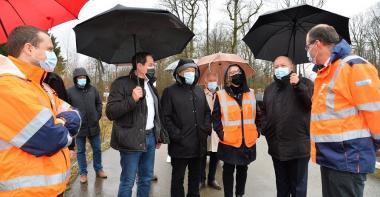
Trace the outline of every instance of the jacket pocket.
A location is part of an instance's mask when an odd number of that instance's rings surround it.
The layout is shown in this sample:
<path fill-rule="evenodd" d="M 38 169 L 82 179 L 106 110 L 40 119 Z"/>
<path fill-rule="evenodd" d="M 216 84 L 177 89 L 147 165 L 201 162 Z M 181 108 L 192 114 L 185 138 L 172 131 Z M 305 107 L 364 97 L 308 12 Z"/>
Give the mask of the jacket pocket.
<path fill-rule="evenodd" d="M 119 128 L 118 131 L 118 140 L 120 148 L 120 149 L 135 150 L 143 150 L 145 145 L 145 143 L 142 143 L 141 137 L 143 136 L 141 135 L 145 135 L 145 133 L 140 131 L 138 128 L 134 127 L 128 127 L 130 128 L 123 127 L 125 128 Z"/>

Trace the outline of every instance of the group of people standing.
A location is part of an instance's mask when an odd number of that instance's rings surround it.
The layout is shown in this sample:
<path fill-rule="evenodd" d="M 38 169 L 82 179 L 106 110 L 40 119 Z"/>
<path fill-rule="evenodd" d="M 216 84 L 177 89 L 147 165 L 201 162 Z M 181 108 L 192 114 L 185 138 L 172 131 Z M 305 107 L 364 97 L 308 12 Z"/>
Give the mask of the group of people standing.
<path fill-rule="evenodd" d="M 111 147 L 119 151 L 121 170 L 118 197 L 131 197 L 134 183 L 137 183 L 137 197 L 148 197 L 154 173 L 155 152 L 163 143 L 167 144 L 172 166 L 171 183 L 171 197 L 185 197 L 184 179 L 188 168 L 188 197 L 200 196 L 199 190 L 206 185 L 219 190 L 223 188 L 225 197 L 242 197 L 245 193 L 248 165 L 256 159 L 256 142 L 262 134 L 268 142 L 268 152 L 272 158 L 276 177 L 277 197 L 297 196 L 305 197 L 307 193 L 308 165 L 310 159 L 321 165 L 322 191 L 324 197 L 349 196 L 362 197 L 366 175 L 374 171 L 375 153 L 380 147 L 380 126 L 376 122 L 380 117 L 380 82 L 376 68 L 361 57 L 353 55 L 347 42 L 341 39 L 333 27 L 326 25 L 316 25 L 307 35 L 305 48 L 311 62 L 315 64 L 316 78 L 314 82 L 297 74 L 291 59 L 285 56 L 278 56 L 273 62 L 274 80 L 265 90 L 263 100 L 257 101 L 253 90 L 249 88 L 244 70 L 237 64 L 231 64 L 226 70 L 222 81 L 212 72 L 207 73 L 205 89 L 198 86 L 200 72 L 196 63 L 190 59 L 181 59 L 173 73 L 175 83 L 164 89 L 161 99 L 153 83 L 156 82 L 154 56 L 147 52 L 136 53 L 132 60 L 132 69 L 129 75 L 120 77 L 112 83 L 105 111 L 107 118 L 113 122 L 111 141 Z M 90 83 L 90 78 L 82 67 L 74 71 L 74 86 L 65 94 L 59 94 L 60 87 L 48 82 L 56 80 L 53 76 L 46 78 L 46 73 L 51 72 L 57 62 L 49 35 L 35 27 L 23 26 L 15 29 L 8 38 L 9 57 L 0 57 L 0 105 L 2 109 L 0 116 L 0 173 L 0 188 L 0 196 L 29 196 L 37 194 L 48 196 L 62 196 L 69 178 L 70 161 L 68 147 L 76 136 L 77 154 L 82 184 L 87 182 L 85 143 L 88 137 L 93 150 L 94 168 L 98 177 L 106 178 L 101 162 L 99 121 L 102 115 L 102 103 L 98 92 Z M 222 186 L 214 178 L 219 161 L 223 161 Z M 210 158 L 208 177 L 205 172 L 208 154 Z M 31 168 L 24 168 L 26 162 Z"/>

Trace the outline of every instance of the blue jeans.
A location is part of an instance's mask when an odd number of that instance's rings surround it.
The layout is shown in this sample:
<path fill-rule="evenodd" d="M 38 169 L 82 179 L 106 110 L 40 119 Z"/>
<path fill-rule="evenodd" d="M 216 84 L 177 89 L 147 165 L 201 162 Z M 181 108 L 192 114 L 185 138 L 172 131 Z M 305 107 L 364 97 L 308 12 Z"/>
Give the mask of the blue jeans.
<path fill-rule="evenodd" d="M 154 166 L 156 142 L 154 131 L 146 136 L 146 140 L 147 152 L 120 152 L 121 159 L 120 162 L 122 169 L 119 188 L 118 197 L 132 197 L 132 189 L 135 182 L 136 174 L 138 175 L 137 188 L 137 197 L 149 197 L 149 195 Z"/>
<path fill-rule="evenodd" d="M 76 137 L 77 153 L 77 158 L 79 167 L 79 171 L 80 175 L 87 175 L 88 171 L 87 171 L 86 150 L 86 137 Z M 90 136 L 88 137 L 93 151 L 93 165 L 95 172 L 98 172 L 103 169 L 102 163 L 101 152 L 101 144 L 100 135 L 96 135 L 94 136 Z"/>

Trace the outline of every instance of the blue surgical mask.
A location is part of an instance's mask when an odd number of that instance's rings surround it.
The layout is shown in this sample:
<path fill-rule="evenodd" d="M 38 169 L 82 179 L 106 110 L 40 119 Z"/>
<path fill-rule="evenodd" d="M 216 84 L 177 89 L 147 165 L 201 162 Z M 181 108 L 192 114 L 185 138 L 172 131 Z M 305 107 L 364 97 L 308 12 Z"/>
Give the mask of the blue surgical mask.
<path fill-rule="evenodd" d="M 280 67 L 276 69 L 275 70 L 275 75 L 277 79 L 281 79 L 286 76 L 290 74 L 290 69 L 287 67 Z"/>
<path fill-rule="evenodd" d="M 40 65 L 42 69 L 43 69 L 47 72 L 53 72 L 56 66 L 58 59 L 57 61 L 57 57 L 56 54 L 52 51 L 45 51 L 46 59 L 44 61 L 40 61 Z"/>
<path fill-rule="evenodd" d="M 77 80 L 77 84 L 82 87 L 84 87 L 86 85 L 87 81 L 87 79 L 83 78 L 84 79 L 79 79 Z"/>
<path fill-rule="evenodd" d="M 186 84 L 191 85 L 192 85 L 195 79 L 195 72 L 185 72 L 184 74 L 185 82 Z"/>
<path fill-rule="evenodd" d="M 215 91 L 217 88 L 218 87 L 217 82 L 208 82 L 207 86 L 209 90 Z"/>

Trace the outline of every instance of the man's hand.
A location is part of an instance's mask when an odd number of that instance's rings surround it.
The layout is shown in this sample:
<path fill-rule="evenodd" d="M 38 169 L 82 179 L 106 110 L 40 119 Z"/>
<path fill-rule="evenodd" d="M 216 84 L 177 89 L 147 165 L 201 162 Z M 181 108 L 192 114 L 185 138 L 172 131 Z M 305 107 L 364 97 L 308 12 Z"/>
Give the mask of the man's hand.
<path fill-rule="evenodd" d="M 56 118 L 56 121 L 55 119 L 56 124 L 62 124 L 64 126 L 66 122 L 64 118 L 62 117 L 60 118 Z"/>
<path fill-rule="evenodd" d="M 71 159 L 75 158 L 76 154 L 74 150 L 70 150 L 70 157 Z"/>
<path fill-rule="evenodd" d="M 290 84 L 293 85 L 297 85 L 299 82 L 299 78 L 298 74 L 294 73 L 293 72 L 290 76 Z"/>
<path fill-rule="evenodd" d="M 159 149 L 160 148 L 162 143 L 157 143 L 156 145 L 156 149 Z"/>
<path fill-rule="evenodd" d="M 380 149 L 378 149 L 376 153 L 376 156 L 379 157 L 380 157 Z"/>
<path fill-rule="evenodd" d="M 143 97 L 143 91 L 141 87 L 139 86 L 138 86 L 134 88 L 132 94 L 132 96 L 135 102 L 139 101 L 139 99 Z"/>

